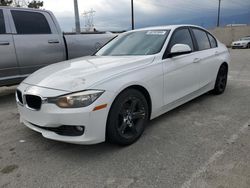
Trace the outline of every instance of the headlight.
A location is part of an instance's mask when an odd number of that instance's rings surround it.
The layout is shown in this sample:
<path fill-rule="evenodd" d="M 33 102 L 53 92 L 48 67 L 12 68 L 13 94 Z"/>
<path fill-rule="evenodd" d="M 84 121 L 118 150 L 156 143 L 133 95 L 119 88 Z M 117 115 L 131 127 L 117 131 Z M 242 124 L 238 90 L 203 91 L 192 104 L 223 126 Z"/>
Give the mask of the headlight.
<path fill-rule="evenodd" d="M 77 108 L 89 106 L 91 104 L 104 93 L 104 91 L 98 90 L 89 90 L 81 92 L 80 92 L 67 95 L 61 96 L 56 98 L 52 98 L 48 99 L 49 104 L 50 103 L 54 103 L 58 106 L 62 108 Z"/>

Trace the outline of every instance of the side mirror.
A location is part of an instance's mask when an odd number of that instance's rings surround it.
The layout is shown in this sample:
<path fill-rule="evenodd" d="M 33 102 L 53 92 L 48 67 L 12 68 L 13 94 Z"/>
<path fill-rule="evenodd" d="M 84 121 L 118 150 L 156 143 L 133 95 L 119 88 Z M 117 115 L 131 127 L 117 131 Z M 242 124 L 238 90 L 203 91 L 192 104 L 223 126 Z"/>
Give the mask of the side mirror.
<path fill-rule="evenodd" d="M 192 52 L 192 50 L 189 45 L 183 44 L 176 44 L 171 48 L 169 56 L 170 55 L 171 57 L 180 55 L 187 54 Z"/>

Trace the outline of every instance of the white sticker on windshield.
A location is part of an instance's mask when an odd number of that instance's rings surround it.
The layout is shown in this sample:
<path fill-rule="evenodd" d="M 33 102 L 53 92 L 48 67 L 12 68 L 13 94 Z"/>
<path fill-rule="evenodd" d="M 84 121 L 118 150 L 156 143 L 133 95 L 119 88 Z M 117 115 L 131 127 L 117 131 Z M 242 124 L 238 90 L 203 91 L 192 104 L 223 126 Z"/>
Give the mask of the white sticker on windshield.
<path fill-rule="evenodd" d="M 166 31 L 149 31 L 145 34 L 148 35 L 165 35 L 166 33 Z"/>

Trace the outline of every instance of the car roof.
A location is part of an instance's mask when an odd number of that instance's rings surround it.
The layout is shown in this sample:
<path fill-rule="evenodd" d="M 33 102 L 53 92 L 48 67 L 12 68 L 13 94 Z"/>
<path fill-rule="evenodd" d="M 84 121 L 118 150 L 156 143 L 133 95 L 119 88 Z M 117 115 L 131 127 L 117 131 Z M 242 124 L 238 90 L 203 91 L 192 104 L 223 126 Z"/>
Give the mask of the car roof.
<path fill-rule="evenodd" d="M 181 27 L 194 27 L 199 28 L 205 30 L 207 30 L 199 26 L 195 25 L 186 24 L 182 24 L 180 25 L 171 25 L 159 26 L 147 27 L 134 30 L 130 31 L 132 32 L 133 31 L 137 31 L 152 30 L 170 30 L 175 29 Z"/>

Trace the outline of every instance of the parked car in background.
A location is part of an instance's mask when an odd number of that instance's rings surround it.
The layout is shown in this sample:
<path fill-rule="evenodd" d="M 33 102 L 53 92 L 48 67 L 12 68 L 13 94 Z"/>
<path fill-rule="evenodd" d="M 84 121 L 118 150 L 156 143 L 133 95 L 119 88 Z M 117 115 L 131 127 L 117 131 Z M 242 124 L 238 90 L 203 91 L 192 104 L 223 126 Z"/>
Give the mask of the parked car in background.
<path fill-rule="evenodd" d="M 246 37 L 241 38 L 237 41 L 232 42 L 232 46 L 231 44 L 232 49 L 239 48 L 250 48 L 250 36 L 246 36 Z"/>
<path fill-rule="evenodd" d="M 44 137 L 59 141 L 80 144 L 94 144 L 108 140 L 117 144 L 126 145 L 132 144 L 141 136 L 148 121 L 184 103 L 209 91 L 213 91 L 214 94 L 222 94 L 226 88 L 228 71 L 230 60 L 229 52 L 225 45 L 221 43 L 211 34 L 201 27 L 188 25 L 177 25 L 173 26 L 167 26 L 147 28 L 131 31 L 121 34 L 98 51 L 95 55 L 53 64 L 37 71 L 24 80 L 18 87 L 16 93 L 16 98 L 21 121 L 29 128 L 41 133 Z"/>
<path fill-rule="evenodd" d="M 82 34 L 77 35 L 75 34 L 65 35 L 62 33 L 58 23 L 52 12 L 43 10 L 18 8 L 4 7 L 0 7 L 0 82 L 0 86 L 12 85 L 18 83 L 30 74 L 42 67 L 47 65 L 65 60 L 84 56 L 92 54 L 103 45 L 116 36 L 116 35 L 109 33 L 104 33 Z"/>

